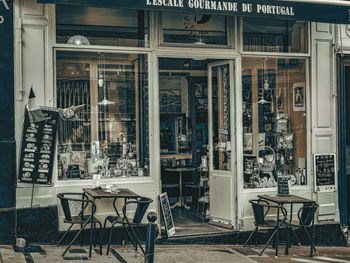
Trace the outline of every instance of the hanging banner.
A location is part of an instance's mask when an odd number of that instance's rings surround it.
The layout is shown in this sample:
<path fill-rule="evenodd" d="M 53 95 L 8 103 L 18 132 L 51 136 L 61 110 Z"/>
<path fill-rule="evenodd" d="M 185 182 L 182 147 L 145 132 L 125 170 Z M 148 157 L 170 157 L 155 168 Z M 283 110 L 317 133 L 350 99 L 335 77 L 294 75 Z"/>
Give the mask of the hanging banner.
<path fill-rule="evenodd" d="M 19 165 L 19 181 L 24 183 L 39 184 L 51 184 L 53 168 L 55 148 L 56 148 L 56 137 L 58 117 L 57 109 L 45 107 L 41 107 L 45 120 L 38 122 L 31 122 L 28 110 L 25 111 L 25 115 L 23 128 L 22 139 L 21 153 Z"/>
<path fill-rule="evenodd" d="M 301 3 L 272 0 L 238 0 L 234 1 L 214 0 L 132 0 L 132 5 L 129 0 L 37 0 L 38 3 L 61 4 L 79 5 L 99 7 L 145 10 L 168 11 L 190 12 L 192 13 L 215 14 L 237 16 L 245 16 L 266 17 L 282 19 L 298 20 L 342 24 L 350 24 L 350 8 L 343 6 Z"/>

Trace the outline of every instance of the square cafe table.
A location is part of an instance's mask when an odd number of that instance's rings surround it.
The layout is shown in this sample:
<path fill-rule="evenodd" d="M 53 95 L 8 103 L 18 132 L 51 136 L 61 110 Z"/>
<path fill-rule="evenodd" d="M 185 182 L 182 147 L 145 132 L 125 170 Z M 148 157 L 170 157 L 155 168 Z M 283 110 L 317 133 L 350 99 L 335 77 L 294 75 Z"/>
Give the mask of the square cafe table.
<path fill-rule="evenodd" d="M 92 188 L 83 188 L 83 191 L 88 195 L 95 200 L 98 199 L 112 198 L 113 199 L 113 206 L 118 216 L 120 216 L 116 206 L 116 200 L 119 198 L 124 198 L 125 203 L 127 199 L 136 199 L 140 197 L 139 195 L 126 188 L 122 188 L 118 189 L 118 192 L 114 193 L 108 192 L 101 188 L 94 189 Z"/>
<path fill-rule="evenodd" d="M 285 249 L 285 254 L 288 255 L 288 251 L 290 244 L 290 232 L 292 228 L 291 223 L 292 225 L 293 205 L 294 204 L 311 204 L 315 203 L 315 201 L 298 196 L 294 195 L 258 195 L 258 197 L 262 200 L 264 200 L 275 203 L 279 207 L 281 207 L 286 204 L 290 204 L 290 215 L 288 228 L 290 229 L 287 232 L 287 243 Z M 312 257 L 314 249 L 317 254 L 317 252 L 314 246 L 314 216 L 312 219 L 312 227 L 311 242 L 310 257 Z M 275 255 L 278 256 L 278 251 L 279 231 L 280 225 L 278 224 L 277 223 L 276 230 Z M 277 222 L 279 222 L 279 213 L 280 209 L 278 208 L 277 211 Z M 263 249 L 261 253 L 262 254 L 268 244 L 263 248 Z"/>

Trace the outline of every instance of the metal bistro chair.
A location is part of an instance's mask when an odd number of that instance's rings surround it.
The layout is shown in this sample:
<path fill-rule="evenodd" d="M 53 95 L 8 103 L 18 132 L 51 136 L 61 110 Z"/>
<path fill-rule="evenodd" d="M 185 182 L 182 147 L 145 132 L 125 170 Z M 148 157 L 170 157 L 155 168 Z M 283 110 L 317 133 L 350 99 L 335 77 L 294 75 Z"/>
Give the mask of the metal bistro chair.
<path fill-rule="evenodd" d="M 312 258 L 312 251 L 314 250 L 317 256 L 319 254 L 318 253 L 314 245 L 314 217 L 317 210 L 319 206 L 317 203 L 304 203 L 302 207 L 298 210 L 298 222 L 297 224 L 293 223 L 289 224 L 287 221 L 285 224 L 288 225 L 294 234 L 296 238 L 299 245 L 301 244 L 294 230 L 298 228 L 302 228 L 306 234 L 306 236 L 310 243 L 311 247 L 310 251 L 310 255 Z M 311 238 L 306 228 L 307 227 L 311 227 L 312 231 Z"/>
<path fill-rule="evenodd" d="M 264 251 L 275 235 L 277 231 L 277 229 L 281 227 L 285 222 L 287 217 L 287 212 L 285 208 L 283 207 L 274 206 L 270 205 L 267 201 L 263 200 L 250 200 L 249 202 L 251 203 L 253 211 L 255 221 L 254 222 L 255 228 L 245 243 L 244 246 L 245 247 L 255 234 L 255 244 L 257 247 L 257 243 L 258 233 L 259 227 L 268 228 L 274 229 L 274 231 L 265 245 L 265 246 L 261 251 L 259 255 L 260 256 Z M 281 209 L 283 216 L 283 218 L 278 222 L 275 220 L 266 220 L 265 218 L 266 216 L 269 212 L 271 208 Z"/>
<path fill-rule="evenodd" d="M 92 251 L 92 242 L 93 232 L 96 227 L 97 222 L 100 226 L 100 254 L 102 254 L 102 225 L 100 221 L 96 218 L 94 216 L 96 209 L 95 204 L 93 200 L 89 200 L 85 193 L 59 193 L 57 196 L 61 203 L 65 218 L 64 222 L 71 224 L 68 229 L 61 238 L 57 244 L 58 247 L 75 224 L 80 224 L 80 229 L 74 237 L 67 248 L 65 250 L 62 255 L 63 258 L 67 252 L 72 245 L 88 224 L 91 223 L 90 236 L 90 240 L 89 257 L 91 257 Z M 81 209 L 78 215 L 72 215 L 71 210 L 70 202 L 81 203 Z M 84 213 L 89 204 L 91 205 L 91 213 L 84 215 Z M 82 197 L 77 199 L 76 196 Z"/>
<path fill-rule="evenodd" d="M 108 255 L 110 248 L 110 244 L 111 242 L 113 229 L 116 224 L 121 224 L 126 232 L 130 240 L 134 246 L 136 252 L 138 245 L 142 251 L 143 255 L 145 255 L 145 251 L 142 246 L 139 240 L 137 233 L 137 228 L 142 225 L 141 222 L 148 208 L 150 203 L 154 201 L 150 198 L 144 197 L 138 197 L 140 198 L 130 200 L 125 203 L 122 210 L 123 216 L 107 216 L 104 222 L 104 228 L 106 228 L 107 221 L 111 223 L 110 233 L 109 237 L 107 250 L 106 254 Z M 137 204 L 133 219 L 127 218 L 127 207 L 131 204 Z"/>

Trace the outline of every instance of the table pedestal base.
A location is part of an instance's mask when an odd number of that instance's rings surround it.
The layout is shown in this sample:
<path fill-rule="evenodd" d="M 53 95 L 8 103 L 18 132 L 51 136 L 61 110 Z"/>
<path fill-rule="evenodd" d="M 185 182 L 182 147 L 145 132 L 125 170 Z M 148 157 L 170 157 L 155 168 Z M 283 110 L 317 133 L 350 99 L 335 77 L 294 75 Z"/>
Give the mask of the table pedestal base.
<path fill-rule="evenodd" d="M 186 209 L 190 209 L 190 207 L 185 203 L 181 203 L 183 202 L 180 201 L 176 202 L 173 206 L 172 204 L 171 208 L 180 207 L 184 207 Z"/>

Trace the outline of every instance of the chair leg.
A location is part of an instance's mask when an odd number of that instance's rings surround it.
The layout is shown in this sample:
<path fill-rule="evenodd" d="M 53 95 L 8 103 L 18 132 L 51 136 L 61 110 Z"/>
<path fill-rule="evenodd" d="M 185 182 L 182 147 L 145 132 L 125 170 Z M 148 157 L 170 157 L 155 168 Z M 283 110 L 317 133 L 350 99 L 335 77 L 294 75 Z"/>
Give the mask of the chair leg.
<path fill-rule="evenodd" d="M 92 246 L 93 240 L 94 224 L 94 219 L 92 215 L 91 222 L 90 233 L 89 248 L 89 258 L 91 258 L 92 254 Z"/>
<path fill-rule="evenodd" d="M 291 228 L 292 232 L 298 243 L 298 246 L 301 246 L 301 243 L 293 228 Z"/>
<path fill-rule="evenodd" d="M 303 228 L 305 233 L 306 233 L 308 239 L 311 245 L 313 250 L 314 250 L 316 255 L 318 256 L 318 253 L 315 247 L 312 242 L 312 240 L 310 236 L 305 227 L 306 226 L 302 226 L 302 228 Z"/>
<path fill-rule="evenodd" d="M 93 231 L 94 231 L 93 238 L 93 243 L 95 249 L 96 246 L 96 241 L 97 243 L 96 238 L 96 222 L 94 222 L 94 226 Z"/>
<path fill-rule="evenodd" d="M 96 225 L 96 223 L 99 224 L 99 229 L 100 227 L 99 232 L 99 241 L 100 251 L 100 255 L 102 255 L 102 223 L 98 221 L 96 221 L 95 224 L 95 233 L 97 232 Z M 95 241 L 97 238 L 96 236 L 96 238 Z"/>
<path fill-rule="evenodd" d="M 135 238 L 135 242 L 131 240 L 133 239 L 132 238 L 129 232 L 125 226 L 125 228 L 129 237 L 131 241 L 134 245 L 135 247 L 135 251 L 137 251 L 137 245 L 139 245 L 139 246 L 142 251 L 143 255 L 145 255 L 145 252 L 140 242 L 139 241 L 137 236 L 135 232 L 131 226 L 130 225 L 130 229 L 133 234 Z"/>
<path fill-rule="evenodd" d="M 134 240 L 129 231 L 125 225 L 124 223 L 123 225 L 123 229 L 127 234 L 129 238 L 131 243 L 132 243 L 135 248 L 135 251 L 137 251 L 137 245 L 134 241 Z"/>
<path fill-rule="evenodd" d="M 84 245 L 83 244 L 83 236 L 81 235 L 79 239 L 80 243 L 80 246 Z M 83 223 L 81 223 L 80 226 L 81 229 L 83 227 Z"/>
<path fill-rule="evenodd" d="M 100 238 L 99 242 L 100 248 L 100 255 L 102 255 L 102 234 L 103 228 L 102 227 L 102 223 L 100 223 Z"/>
<path fill-rule="evenodd" d="M 255 236 L 255 246 L 257 246 L 258 236 L 258 227 L 256 227 Z"/>
<path fill-rule="evenodd" d="M 73 244 L 77 238 L 85 228 L 90 222 L 91 219 L 90 219 L 86 221 L 83 226 L 76 235 L 73 239 L 69 245 L 64 251 L 62 254 L 62 257 L 64 257 L 64 256 L 67 252 L 69 249 Z"/>
<path fill-rule="evenodd" d="M 246 246 L 254 234 L 257 229 L 257 226 L 252 232 L 249 237 L 246 241 L 244 245 L 244 248 Z"/>
<path fill-rule="evenodd" d="M 260 251 L 259 256 L 261 256 L 270 242 L 271 242 L 272 238 L 274 237 L 277 232 L 277 227 L 276 227 L 273 233 L 270 237 L 269 239 L 262 250 Z"/>
<path fill-rule="evenodd" d="M 58 247 L 64 239 L 65 238 L 67 234 L 73 226 L 75 224 L 71 224 L 67 231 L 66 231 L 59 241 L 58 240 L 57 247 Z"/>
<path fill-rule="evenodd" d="M 107 247 L 106 255 L 110 254 L 109 253 L 110 247 L 112 236 L 113 228 L 115 224 L 112 224 L 110 230 L 108 242 Z"/>
<path fill-rule="evenodd" d="M 105 230 L 107 223 L 107 216 L 104 221 L 104 225 L 103 227 Z"/>

